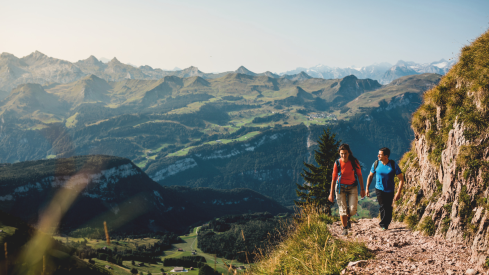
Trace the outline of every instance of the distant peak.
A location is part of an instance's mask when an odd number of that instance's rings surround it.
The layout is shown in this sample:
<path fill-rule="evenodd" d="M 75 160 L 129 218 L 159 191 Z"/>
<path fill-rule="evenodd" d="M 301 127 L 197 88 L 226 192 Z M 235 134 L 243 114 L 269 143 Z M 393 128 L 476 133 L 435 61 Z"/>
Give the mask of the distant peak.
<path fill-rule="evenodd" d="M 88 60 L 99 61 L 95 56 L 91 55 L 86 59 Z"/>
<path fill-rule="evenodd" d="M 250 75 L 255 75 L 255 73 L 249 70 L 243 66 L 241 66 L 234 72 L 238 73 Z"/>
<path fill-rule="evenodd" d="M 83 79 L 88 80 L 100 80 L 102 79 L 97 76 L 93 74 L 91 74 L 87 76 Z"/>
<path fill-rule="evenodd" d="M 192 66 L 191 66 L 187 68 L 182 71 L 188 72 L 190 71 L 193 72 L 199 72 L 198 67 Z"/>
<path fill-rule="evenodd" d="M 0 54 L 0 57 L 10 57 L 15 55 L 5 52 L 4 52 Z"/>
<path fill-rule="evenodd" d="M 46 55 L 36 50 L 36 51 L 30 54 L 29 56 L 30 56 L 37 59 L 42 58 L 48 57 Z"/>
<path fill-rule="evenodd" d="M 345 80 L 355 80 L 355 82 L 358 78 L 354 75 L 353 74 L 346 76 L 342 79 Z"/>
<path fill-rule="evenodd" d="M 121 63 L 115 56 L 109 63 Z"/>

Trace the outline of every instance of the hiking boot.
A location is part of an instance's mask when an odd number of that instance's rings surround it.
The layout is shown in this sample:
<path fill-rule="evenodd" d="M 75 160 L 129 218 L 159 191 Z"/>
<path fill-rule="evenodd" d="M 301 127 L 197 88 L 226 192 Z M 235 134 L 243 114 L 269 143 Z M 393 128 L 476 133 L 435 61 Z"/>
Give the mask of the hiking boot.
<path fill-rule="evenodd" d="M 350 216 L 348 216 L 347 225 L 347 229 L 351 229 L 351 225 Z"/>
<path fill-rule="evenodd" d="M 343 228 L 342 235 L 346 236 L 347 234 L 348 236 L 348 229 L 347 228 Z"/>
<path fill-rule="evenodd" d="M 383 227 L 381 227 L 381 231 L 386 231 L 387 229 Z"/>

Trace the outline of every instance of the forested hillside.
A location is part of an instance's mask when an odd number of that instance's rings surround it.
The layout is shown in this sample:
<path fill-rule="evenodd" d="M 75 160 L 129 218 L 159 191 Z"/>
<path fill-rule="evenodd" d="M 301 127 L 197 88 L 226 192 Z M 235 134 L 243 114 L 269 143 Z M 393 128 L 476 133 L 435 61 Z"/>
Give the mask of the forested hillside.
<path fill-rule="evenodd" d="M 211 221 L 200 229 L 198 237 L 198 247 L 204 252 L 217 255 L 217 257 L 224 257 L 228 259 L 235 259 L 240 262 L 249 263 L 254 262 L 259 253 L 259 251 L 276 244 L 283 238 L 283 231 L 287 231 L 292 218 L 287 215 L 279 216 L 274 216 L 269 213 L 254 213 L 256 214 L 224 216 L 218 219 Z"/>
<path fill-rule="evenodd" d="M 81 232 L 85 229 L 92 234 L 91 228 L 99 228 L 106 220 L 112 233 L 125 232 L 125 234 L 138 234 L 156 231 L 187 232 L 190 227 L 199 225 L 207 221 L 224 215 L 268 211 L 274 214 L 290 211 L 273 200 L 249 189 L 218 190 L 207 188 L 196 190 L 188 188 L 173 188 L 161 186 L 149 178 L 142 170 L 127 159 L 109 156 L 94 155 L 92 156 L 81 156 L 64 159 L 42 160 L 3 165 L 0 169 L 0 209 L 17 216 L 32 224 L 37 224 L 45 214 L 54 211 L 51 215 L 55 221 L 50 227 L 57 228 L 62 233 Z"/>

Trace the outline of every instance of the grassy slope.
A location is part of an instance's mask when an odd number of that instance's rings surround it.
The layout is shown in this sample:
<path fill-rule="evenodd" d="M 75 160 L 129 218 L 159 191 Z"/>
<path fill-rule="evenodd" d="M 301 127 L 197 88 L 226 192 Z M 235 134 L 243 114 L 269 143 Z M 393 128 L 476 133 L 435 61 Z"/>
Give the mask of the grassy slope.
<path fill-rule="evenodd" d="M 328 229 L 328 224 L 334 222 L 332 218 L 316 211 L 317 207 L 307 206 L 302 212 L 291 228 L 283 242 L 274 248 L 270 248 L 269 252 L 262 255 L 261 259 L 247 274 L 339 274 L 346 266 L 349 262 L 353 261 L 364 260 L 373 257 L 373 253 L 370 252 L 363 243 L 353 241 L 349 242 L 339 240 L 333 237 Z"/>
<path fill-rule="evenodd" d="M 420 88 L 428 89 L 434 85 L 439 81 L 441 76 L 434 74 L 424 74 L 420 75 L 414 75 L 402 77 L 383 87 L 377 90 L 365 93 L 361 95 L 354 100 L 345 105 L 350 108 L 352 115 L 363 111 L 359 108 L 375 108 L 379 107 L 379 101 L 385 100 L 388 104 L 393 97 L 394 97 L 407 92 L 416 93 L 421 93 Z"/>

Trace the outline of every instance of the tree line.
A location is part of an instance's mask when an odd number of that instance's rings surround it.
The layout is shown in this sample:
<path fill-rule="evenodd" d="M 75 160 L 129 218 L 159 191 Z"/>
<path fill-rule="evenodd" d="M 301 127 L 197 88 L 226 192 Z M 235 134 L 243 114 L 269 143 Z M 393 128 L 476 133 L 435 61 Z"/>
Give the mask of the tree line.
<path fill-rule="evenodd" d="M 275 245 L 282 237 L 281 232 L 290 224 L 291 218 L 287 215 L 274 217 L 268 213 L 259 213 L 257 214 L 233 215 L 220 218 L 212 221 L 206 226 L 202 227 L 198 234 L 198 246 L 204 253 L 216 254 L 217 257 L 223 257 L 229 259 L 234 259 L 243 262 L 254 262 L 256 258 L 256 250 Z"/>

